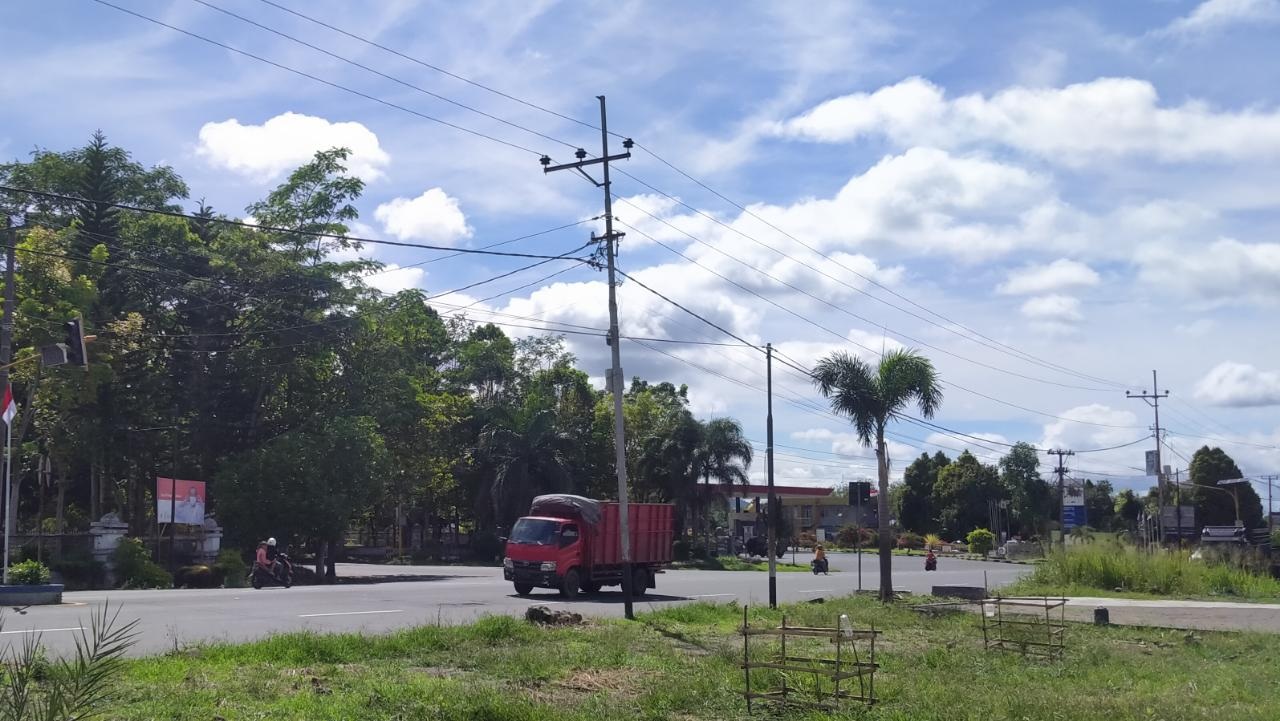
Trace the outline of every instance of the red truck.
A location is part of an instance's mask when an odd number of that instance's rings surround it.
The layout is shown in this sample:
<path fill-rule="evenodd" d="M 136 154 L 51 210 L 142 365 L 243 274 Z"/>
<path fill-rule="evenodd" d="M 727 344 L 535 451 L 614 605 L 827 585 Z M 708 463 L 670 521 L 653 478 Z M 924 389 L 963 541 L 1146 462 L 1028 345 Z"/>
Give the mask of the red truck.
<path fill-rule="evenodd" d="M 565 597 L 575 597 L 579 592 L 594 593 L 604 586 L 621 585 L 623 572 L 618 524 L 620 516 L 618 502 L 593 500 L 578 496 L 557 494 L 540 496 L 534 499 L 529 515 L 518 520 L 513 526 L 505 548 L 504 579 L 513 582 L 516 594 L 527 595 L 536 587 L 557 589 Z M 628 508 L 633 594 L 640 596 L 655 586 L 655 573 L 672 560 L 674 507 L 670 504 L 631 503 Z"/>

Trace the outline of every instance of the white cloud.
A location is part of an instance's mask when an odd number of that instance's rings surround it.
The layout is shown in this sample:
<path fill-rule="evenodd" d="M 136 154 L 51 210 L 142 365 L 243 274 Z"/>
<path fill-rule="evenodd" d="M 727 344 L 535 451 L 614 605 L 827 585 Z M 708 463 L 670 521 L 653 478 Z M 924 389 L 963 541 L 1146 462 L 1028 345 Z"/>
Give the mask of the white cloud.
<path fill-rule="evenodd" d="M 1050 293 L 1076 287 L 1097 285 L 1100 279 L 1099 274 L 1086 264 L 1066 259 L 1060 259 L 1046 265 L 1028 265 L 1021 268 L 1009 271 L 1006 281 L 997 287 L 998 293 L 1015 295 Z"/>
<path fill-rule="evenodd" d="M 383 226 L 385 231 L 401 241 L 419 241 L 437 244 L 450 244 L 460 239 L 470 237 L 473 232 L 456 199 L 449 196 L 440 188 L 431 188 L 414 199 L 398 197 L 380 205 L 375 210 L 374 216 Z"/>
<path fill-rule="evenodd" d="M 364 280 L 366 284 L 388 294 L 394 294 L 407 289 L 422 287 L 423 282 L 426 276 L 426 271 L 419 267 L 402 267 L 396 264 L 390 264 L 379 271 L 375 271 L 365 275 Z"/>
<path fill-rule="evenodd" d="M 1250 364 L 1226 361 L 1214 367 L 1196 384 L 1195 393 L 1197 398 L 1213 405 L 1237 407 L 1256 407 L 1280 405 L 1280 371 L 1263 371 Z"/>
<path fill-rule="evenodd" d="M 1083 317 L 1080 311 L 1080 300 L 1074 297 L 1055 294 L 1029 298 L 1022 305 L 1020 311 L 1026 317 L 1033 320 L 1060 322 L 1064 323 L 1081 321 Z"/>
<path fill-rule="evenodd" d="M 1243 24 L 1252 24 L 1280 21 L 1280 3 L 1276 0 L 1207 0 L 1200 4 L 1188 15 L 1178 18 L 1157 34 L 1182 35 L 1193 35 L 1219 30 L 1232 25 Z"/>
<path fill-rule="evenodd" d="M 323 118 L 289 112 L 268 119 L 261 125 L 243 125 L 236 119 L 206 123 L 199 131 L 197 153 L 215 166 L 262 180 L 273 180 L 309 161 L 316 152 L 344 146 L 352 151 L 347 163 L 350 173 L 367 181 L 380 178 L 391 157 L 381 148 L 377 135 L 358 122 L 331 122 Z"/>
<path fill-rule="evenodd" d="M 1155 286 L 1187 295 L 1197 300 L 1213 305 L 1235 302 L 1245 302 L 1268 306 L 1280 302 L 1280 243 L 1245 243 L 1224 237 L 1207 246 L 1193 249 L 1153 243 L 1140 247 L 1135 259 L 1140 267 L 1140 278 Z"/>
<path fill-rule="evenodd" d="M 1175 325 L 1174 329 L 1176 333 L 1190 337 L 1202 337 L 1216 327 L 1216 321 L 1210 318 L 1200 318 L 1189 323 L 1182 323 Z"/>
<path fill-rule="evenodd" d="M 1094 162 L 1098 156 L 1147 155 L 1166 161 L 1209 159 L 1250 160 L 1280 155 L 1280 112 L 1252 109 L 1231 112 L 1215 110 L 1202 101 L 1191 100 L 1179 106 L 1161 106 L 1156 88 L 1148 81 L 1131 78 L 1103 78 L 1059 88 L 1011 87 L 989 96 L 975 94 L 948 99 L 943 88 L 915 76 L 869 93 L 857 93 L 835 98 L 778 125 L 774 131 L 785 136 L 829 142 L 847 142 L 870 136 L 882 136 L 903 147 L 922 145 L 949 148 L 982 145 L 1005 146 L 1071 166 Z"/>

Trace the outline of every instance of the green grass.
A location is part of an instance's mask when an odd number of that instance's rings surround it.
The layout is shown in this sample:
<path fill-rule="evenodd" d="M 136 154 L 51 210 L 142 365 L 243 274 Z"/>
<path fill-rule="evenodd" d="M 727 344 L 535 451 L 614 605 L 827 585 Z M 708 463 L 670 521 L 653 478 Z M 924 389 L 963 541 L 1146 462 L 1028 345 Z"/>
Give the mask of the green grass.
<path fill-rule="evenodd" d="M 713 559 L 703 559 L 673 564 L 676 569 L 731 571 L 768 571 L 768 561 L 751 562 L 732 556 L 721 556 Z M 782 559 L 778 559 L 776 566 L 777 572 L 812 572 L 808 564 L 798 564 L 784 563 Z"/>
<path fill-rule="evenodd" d="M 497 617 L 458 627 L 425 627 L 382 636 L 291 634 L 245 645 L 210 646 L 167 656 L 129 662 L 108 719 L 369 719 L 496 720 L 677 719 L 682 721 L 747 718 L 741 692 L 740 606 L 696 604 L 643 615 L 639 622 L 599 621 L 568 630 L 533 627 L 517 619 Z M 840 613 L 848 613 L 856 626 L 882 629 L 876 689 L 882 701 L 870 714 L 859 707 L 833 717 L 851 719 L 985 721 L 992 719 L 1241 721 L 1280 718 L 1280 664 L 1273 663 L 1276 637 L 1253 634 L 1205 633 L 1190 637 L 1181 632 L 1113 627 L 1071 626 L 1064 661 L 1040 662 L 983 650 L 978 618 L 970 614 L 924 619 L 902 606 L 885 607 L 869 599 L 836 599 L 822 605 L 801 604 L 778 611 L 751 607 L 752 625 L 777 624 L 785 611 L 791 624 L 832 625 Z M 793 712 L 781 716 L 788 719 L 829 718 Z"/>
<path fill-rule="evenodd" d="M 1280 600 L 1280 582 L 1275 579 L 1224 563 L 1190 560 L 1187 552 L 1145 551 L 1113 543 L 1098 543 L 1073 547 L 1066 551 L 1053 553 L 1028 576 L 1006 589 L 1009 593 L 1022 594 L 1111 595 L 1134 595 L 1141 597 L 1229 598 L 1247 600 Z"/>

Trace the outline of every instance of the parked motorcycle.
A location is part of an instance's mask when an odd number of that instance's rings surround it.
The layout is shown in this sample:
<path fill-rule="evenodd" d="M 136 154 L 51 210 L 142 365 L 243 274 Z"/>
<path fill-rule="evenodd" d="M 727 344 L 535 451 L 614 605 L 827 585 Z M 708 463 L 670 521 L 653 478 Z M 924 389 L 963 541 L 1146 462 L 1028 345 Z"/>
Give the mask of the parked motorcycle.
<path fill-rule="evenodd" d="M 829 563 L 828 559 L 816 559 L 811 560 L 811 569 L 814 575 L 825 574 L 829 575 Z"/>
<path fill-rule="evenodd" d="M 265 585 L 279 585 L 289 589 L 293 582 L 293 568 L 286 554 L 278 553 L 271 569 L 265 569 L 255 565 L 250 574 L 249 581 L 254 589 L 260 589 Z"/>

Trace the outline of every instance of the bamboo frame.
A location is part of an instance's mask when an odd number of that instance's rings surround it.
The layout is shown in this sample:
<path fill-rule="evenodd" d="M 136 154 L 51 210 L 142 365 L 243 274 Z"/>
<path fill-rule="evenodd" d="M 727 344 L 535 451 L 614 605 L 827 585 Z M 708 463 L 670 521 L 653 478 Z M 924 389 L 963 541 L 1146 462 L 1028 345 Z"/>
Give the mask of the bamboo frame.
<path fill-rule="evenodd" d="M 1049 597 L 1033 598 L 1003 598 L 999 596 L 982 600 L 980 604 L 980 614 L 984 645 L 987 650 L 1015 651 L 1027 656 L 1038 656 L 1058 661 L 1065 655 L 1065 634 L 1066 630 L 1065 613 L 1066 599 Z M 994 621 L 989 621 L 988 607 L 994 607 Z M 1031 613 L 1018 613 L 1013 609 L 1036 609 Z M 1010 610 L 1011 618 L 1005 618 L 1004 613 L 1007 606 Z M 1043 629 L 1043 634 L 1037 637 L 1037 629 Z M 1040 610 L 1044 611 L 1043 620 L 1039 614 Z"/>
<path fill-rule="evenodd" d="M 744 697 L 749 711 L 753 711 L 753 701 L 766 701 L 782 705 L 831 712 L 840 710 L 843 701 L 857 701 L 869 706 L 875 703 L 874 676 L 879 665 L 875 660 L 875 641 L 880 632 L 872 628 L 868 630 L 841 630 L 839 618 L 832 628 L 791 626 L 785 615 L 777 628 L 749 628 L 748 608 L 743 607 L 743 623 L 739 631 L 743 638 Z M 788 638 L 827 639 L 834 647 L 834 656 L 814 655 L 800 655 L 795 651 L 788 653 L 787 644 Z M 752 687 L 752 671 L 763 670 L 782 672 L 781 687 L 764 690 Z M 752 660 L 752 639 L 777 638 L 777 651 L 762 660 Z M 811 694 L 793 686 L 785 674 L 811 674 L 815 680 Z M 865 661 L 858 650 L 858 641 L 870 641 L 870 651 Z M 842 683 L 857 679 L 857 690 L 842 687 Z"/>

